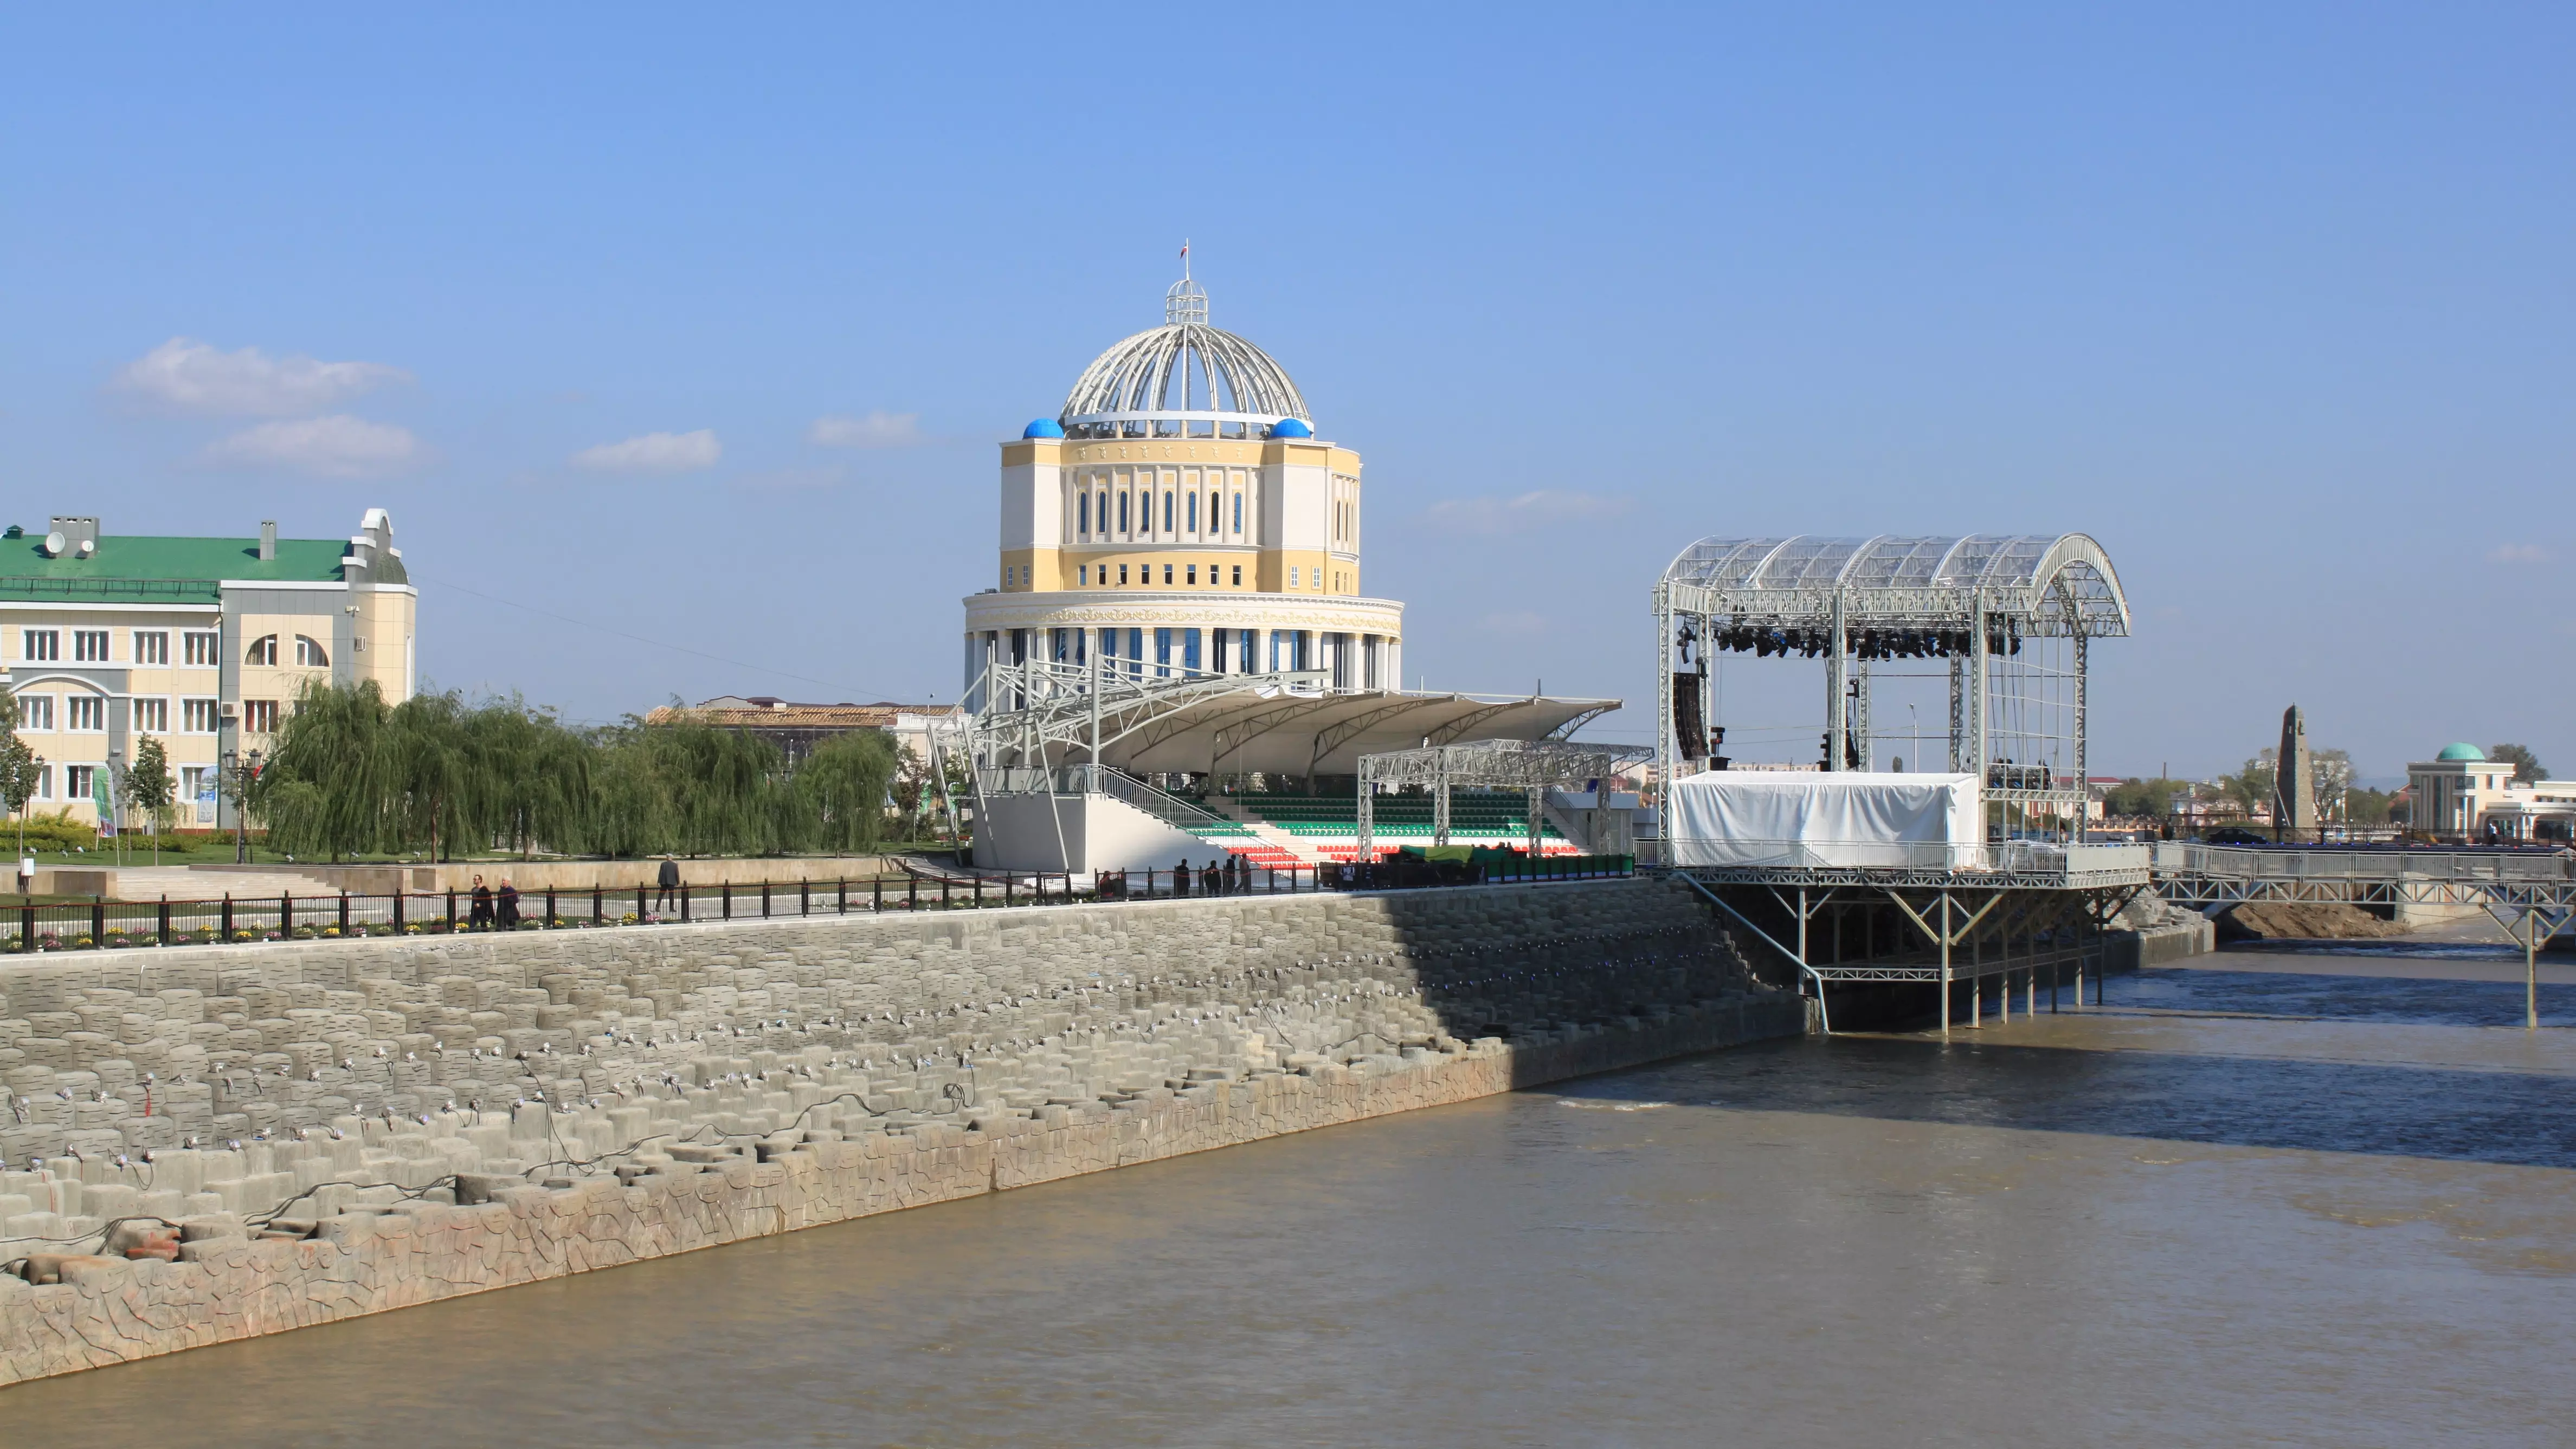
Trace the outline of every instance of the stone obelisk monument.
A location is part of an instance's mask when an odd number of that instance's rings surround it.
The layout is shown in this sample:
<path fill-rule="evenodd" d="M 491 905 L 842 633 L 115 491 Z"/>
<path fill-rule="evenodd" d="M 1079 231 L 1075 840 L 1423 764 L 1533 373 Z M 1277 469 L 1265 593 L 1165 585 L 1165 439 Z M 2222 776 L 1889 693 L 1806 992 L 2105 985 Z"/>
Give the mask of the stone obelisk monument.
<path fill-rule="evenodd" d="M 2313 763 L 2302 710 L 2295 703 L 2285 711 L 2276 763 L 2276 782 L 2274 804 L 2276 840 L 2306 840 L 2315 834 L 2318 824 Z"/>

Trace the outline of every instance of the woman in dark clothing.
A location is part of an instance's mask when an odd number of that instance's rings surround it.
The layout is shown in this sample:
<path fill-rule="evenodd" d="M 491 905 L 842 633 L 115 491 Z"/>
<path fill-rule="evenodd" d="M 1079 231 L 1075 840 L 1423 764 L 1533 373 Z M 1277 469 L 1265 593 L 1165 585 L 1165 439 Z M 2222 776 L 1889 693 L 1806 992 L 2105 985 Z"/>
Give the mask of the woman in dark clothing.
<path fill-rule="evenodd" d="M 505 877 L 499 888 L 496 915 L 496 923 L 500 929 L 515 929 L 520 925 L 519 893 Z"/>
<path fill-rule="evenodd" d="M 469 917 L 467 924 L 469 929 L 489 928 L 493 920 L 492 892 L 478 873 L 473 879 Z"/>

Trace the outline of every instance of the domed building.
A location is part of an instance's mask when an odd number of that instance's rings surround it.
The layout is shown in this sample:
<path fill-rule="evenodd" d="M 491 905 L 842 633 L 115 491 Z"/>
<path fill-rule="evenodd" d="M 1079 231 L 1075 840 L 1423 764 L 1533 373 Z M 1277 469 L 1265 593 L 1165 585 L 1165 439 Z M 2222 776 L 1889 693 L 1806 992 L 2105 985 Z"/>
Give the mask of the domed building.
<path fill-rule="evenodd" d="M 1248 339 L 1209 325 L 1207 293 L 1187 276 L 1166 293 L 1164 323 L 1113 344 L 1080 373 L 1055 417 L 1037 419 L 1001 447 L 1000 539 L 993 586 L 966 599 L 966 708 L 982 709 L 977 686 L 990 663 L 1057 662 L 1152 678 L 1322 670 L 1334 691 L 1394 689 L 1402 676 L 1403 604 L 1362 593 L 1362 464 L 1358 452 L 1318 436 L 1313 414 L 1285 368 Z"/>

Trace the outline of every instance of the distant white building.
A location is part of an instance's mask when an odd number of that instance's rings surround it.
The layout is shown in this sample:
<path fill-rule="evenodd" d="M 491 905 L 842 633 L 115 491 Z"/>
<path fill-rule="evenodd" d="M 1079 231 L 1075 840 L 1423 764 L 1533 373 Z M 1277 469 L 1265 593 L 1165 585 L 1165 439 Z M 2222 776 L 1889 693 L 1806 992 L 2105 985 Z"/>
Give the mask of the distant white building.
<path fill-rule="evenodd" d="M 2533 842 L 2567 842 L 2576 837 L 2576 781 L 2514 782 L 2513 764 L 2489 759 L 2481 748 L 2464 742 L 2446 745 L 2433 760 L 2408 765 L 2412 827 L 2438 837 L 2469 840 L 2486 839 Z"/>

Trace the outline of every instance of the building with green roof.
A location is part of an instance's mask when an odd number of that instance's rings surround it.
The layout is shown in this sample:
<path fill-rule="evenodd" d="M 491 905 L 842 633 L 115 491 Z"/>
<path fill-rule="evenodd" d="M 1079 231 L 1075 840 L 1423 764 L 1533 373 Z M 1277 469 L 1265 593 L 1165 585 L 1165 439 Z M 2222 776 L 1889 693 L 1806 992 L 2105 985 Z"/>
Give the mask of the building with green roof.
<path fill-rule="evenodd" d="M 35 809 L 97 822 L 141 736 L 160 738 L 179 784 L 181 828 L 229 826 L 229 811 L 215 799 L 219 768 L 228 757 L 252 764 L 308 681 L 376 682 L 390 701 L 408 698 L 415 686 L 416 591 L 410 583 L 385 509 L 370 509 L 348 539 L 280 538 L 272 521 L 253 538 L 106 535 L 95 517 L 55 516 L 41 529 L 15 524 L 0 530 L 0 684 L 19 701 L 21 736 L 46 763 Z"/>

